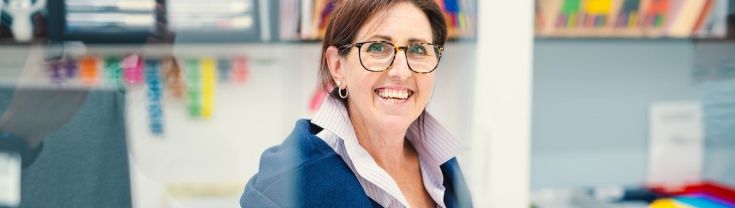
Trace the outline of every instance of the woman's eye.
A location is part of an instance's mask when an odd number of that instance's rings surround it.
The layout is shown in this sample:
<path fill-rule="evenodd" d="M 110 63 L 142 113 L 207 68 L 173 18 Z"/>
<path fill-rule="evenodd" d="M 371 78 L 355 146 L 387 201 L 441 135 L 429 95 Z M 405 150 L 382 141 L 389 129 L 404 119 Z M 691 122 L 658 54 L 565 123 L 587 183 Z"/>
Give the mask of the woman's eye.
<path fill-rule="evenodd" d="M 373 43 L 368 46 L 368 52 L 381 52 L 385 50 L 385 47 L 380 43 Z"/>
<path fill-rule="evenodd" d="M 412 54 L 421 55 L 426 55 L 427 52 L 426 51 L 425 47 L 424 47 L 421 45 L 413 45 L 409 48 L 409 52 Z"/>

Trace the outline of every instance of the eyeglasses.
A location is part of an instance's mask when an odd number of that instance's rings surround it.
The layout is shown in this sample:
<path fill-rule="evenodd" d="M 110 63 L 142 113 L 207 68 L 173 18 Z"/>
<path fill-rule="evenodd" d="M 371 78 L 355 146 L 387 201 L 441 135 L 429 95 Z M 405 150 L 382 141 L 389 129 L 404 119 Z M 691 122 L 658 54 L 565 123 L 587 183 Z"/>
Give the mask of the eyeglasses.
<path fill-rule="evenodd" d="M 396 46 L 392 43 L 385 41 L 368 41 L 344 45 L 339 48 L 342 50 L 346 50 L 352 47 L 357 47 L 359 52 L 359 57 L 361 65 L 367 70 L 373 72 L 380 72 L 388 70 L 392 65 L 395 59 L 395 56 L 399 50 L 403 50 L 410 70 L 416 73 L 425 74 L 433 72 L 437 67 L 442 55 L 444 49 L 442 46 L 431 43 L 411 43 L 406 46 Z"/>

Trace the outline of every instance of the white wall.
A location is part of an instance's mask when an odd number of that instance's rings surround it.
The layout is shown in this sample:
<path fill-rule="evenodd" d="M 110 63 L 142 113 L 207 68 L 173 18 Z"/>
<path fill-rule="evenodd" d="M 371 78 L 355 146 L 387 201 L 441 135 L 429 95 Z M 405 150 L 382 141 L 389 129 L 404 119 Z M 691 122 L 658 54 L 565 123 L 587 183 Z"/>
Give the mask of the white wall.
<path fill-rule="evenodd" d="M 477 64 L 474 73 L 472 130 L 471 177 L 472 190 L 476 207 L 528 207 L 530 141 L 531 119 L 531 106 L 533 22 L 533 1 L 527 0 L 517 1 L 490 0 L 479 1 L 478 24 Z"/>

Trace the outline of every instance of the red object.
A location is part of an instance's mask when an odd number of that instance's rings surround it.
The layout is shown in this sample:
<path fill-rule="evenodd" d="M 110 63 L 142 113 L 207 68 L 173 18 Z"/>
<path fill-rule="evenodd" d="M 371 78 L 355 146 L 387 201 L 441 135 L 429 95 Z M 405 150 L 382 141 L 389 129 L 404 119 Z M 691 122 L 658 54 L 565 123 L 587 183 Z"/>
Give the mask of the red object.
<path fill-rule="evenodd" d="M 659 14 L 666 13 L 669 8 L 670 1 L 668 0 L 655 0 L 651 1 L 647 10 L 647 14 L 650 15 L 654 16 L 657 14 Z"/>
<path fill-rule="evenodd" d="M 124 58 L 122 62 L 122 67 L 124 71 L 124 77 L 126 81 L 130 84 L 137 84 L 143 82 L 143 78 L 142 57 L 136 54 L 132 54 Z"/>
<path fill-rule="evenodd" d="M 674 196 L 685 195 L 701 194 L 709 196 L 731 203 L 735 204 L 735 190 L 731 187 L 711 181 L 704 181 L 704 182 L 689 184 L 681 186 L 676 187 L 672 187 L 656 185 L 648 186 L 650 190 L 656 193 L 664 195 L 670 195 Z"/>
<path fill-rule="evenodd" d="M 702 25 L 709 15 L 714 4 L 714 0 L 705 0 L 706 2 L 702 11 L 696 22 L 694 28 L 693 26 L 692 32 L 695 33 L 701 29 Z"/>
<path fill-rule="evenodd" d="M 312 97 L 309 104 L 309 108 L 310 112 L 317 112 L 320 107 L 320 106 L 324 100 L 327 96 L 327 93 L 323 90 L 321 88 L 317 87 L 317 88 L 312 96 Z"/>
<path fill-rule="evenodd" d="M 236 83 L 243 84 L 247 81 L 249 73 L 248 59 L 244 56 L 237 56 L 239 57 L 234 57 L 232 60 L 232 76 Z"/>
<path fill-rule="evenodd" d="M 646 25 L 653 26 L 655 25 L 656 17 L 657 16 L 662 16 L 662 18 L 668 18 L 667 16 L 668 9 L 669 11 L 670 0 L 651 0 L 647 8 L 645 13 L 647 22 L 646 21 Z"/>

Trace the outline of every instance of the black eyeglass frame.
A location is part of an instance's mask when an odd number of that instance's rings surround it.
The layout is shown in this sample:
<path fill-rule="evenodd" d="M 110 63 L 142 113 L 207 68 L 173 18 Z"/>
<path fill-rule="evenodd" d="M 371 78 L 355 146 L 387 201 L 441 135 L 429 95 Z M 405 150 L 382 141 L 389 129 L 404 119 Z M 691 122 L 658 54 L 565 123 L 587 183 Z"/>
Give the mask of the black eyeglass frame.
<path fill-rule="evenodd" d="M 431 43 L 421 42 L 417 42 L 411 43 L 405 46 L 397 46 L 391 42 L 387 41 L 364 41 L 366 42 L 361 42 L 339 46 L 339 50 L 346 50 L 354 47 L 358 48 L 358 58 L 361 64 L 365 70 L 372 72 L 382 72 L 387 70 L 391 68 L 394 62 L 399 50 L 404 50 L 404 55 L 407 61 L 407 65 L 410 70 L 415 73 L 422 74 L 426 74 L 431 73 L 436 70 L 441 60 L 442 55 L 444 50 L 444 46 Z M 361 55 L 361 47 L 364 45 L 371 43 L 385 43 L 391 45 L 394 49 L 393 58 L 392 56 L 391 62 L 385 69 L 381 70 L 371 70 L 366 67 L 363 63 Z M 437 59 L 437 63 L 434 68 L 429 71 L 425 72 L 420 72 L 413 69 L 408 62 L 408 57 L 406 51 L 410 46 L 414 45 L 418 45 L 421 44 L 427 44 L 435 47 L 438 53 Z"/>

